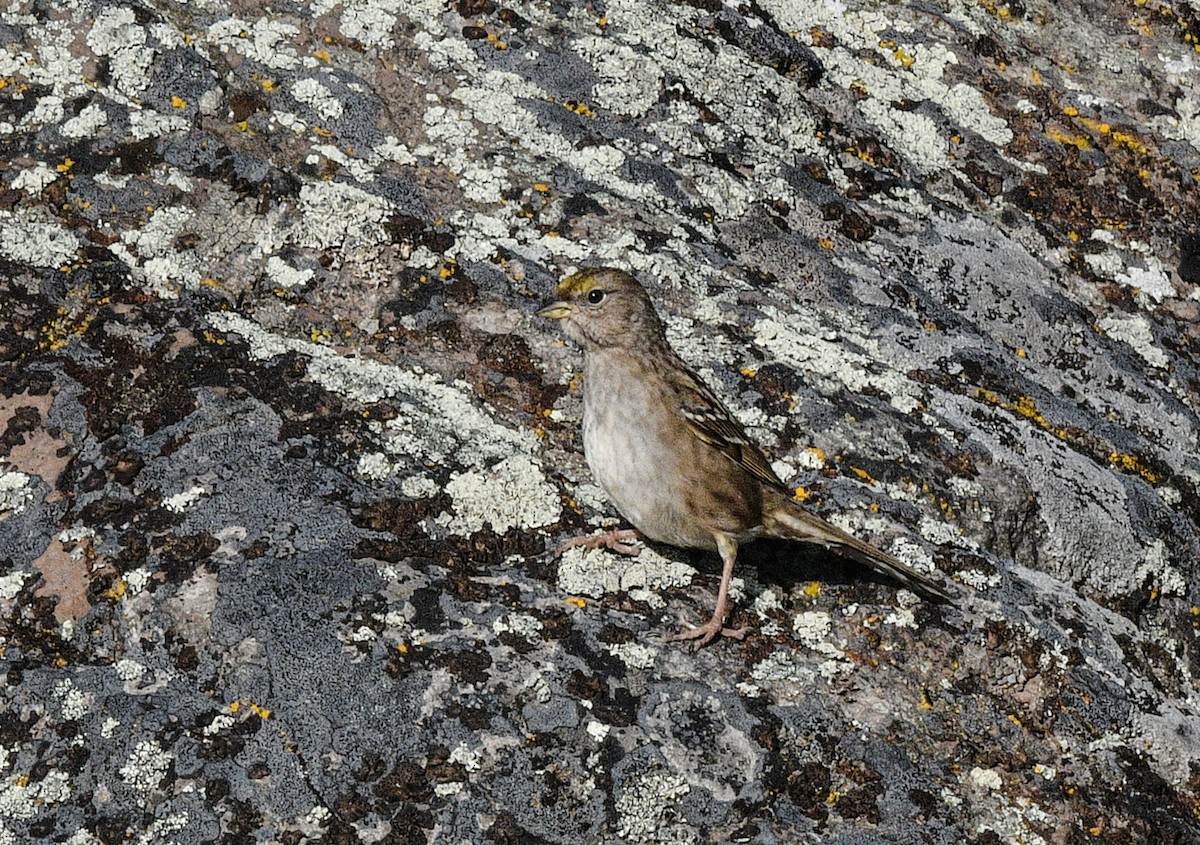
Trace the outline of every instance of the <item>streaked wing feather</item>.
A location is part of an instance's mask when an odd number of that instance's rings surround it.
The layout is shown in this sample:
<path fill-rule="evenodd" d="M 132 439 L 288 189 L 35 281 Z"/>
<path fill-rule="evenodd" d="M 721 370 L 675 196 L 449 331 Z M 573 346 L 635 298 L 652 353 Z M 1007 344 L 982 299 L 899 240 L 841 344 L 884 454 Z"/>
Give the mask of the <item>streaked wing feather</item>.
<path fill-rule="evenodd" d="M 675 386 L 678 393 L 681 413 L 690 430 L 702 441 L 714 447 L 736 464 L 763 482 L 782 489 L 787 489 L 757 445 L 753 442 L 720 401 L 695 374 L 680 363 L 679 382 Z"/>

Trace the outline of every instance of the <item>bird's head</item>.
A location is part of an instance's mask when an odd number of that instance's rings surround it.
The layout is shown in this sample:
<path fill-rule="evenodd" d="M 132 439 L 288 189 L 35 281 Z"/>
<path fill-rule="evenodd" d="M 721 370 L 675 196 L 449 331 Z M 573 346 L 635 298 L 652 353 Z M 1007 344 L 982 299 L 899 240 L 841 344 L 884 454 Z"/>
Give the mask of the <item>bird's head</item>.
<path fill-rule="evenodd" d="M 647 343 L 664 342 L 664 330 L 646 290 L 629 273 L 613 268 L 590 268 L 575 273 L 560 283 L 552 300 L 537 312 L 537 316 L 561 321 L 567 335 L 588 350 L 607 348 L 628 348 Z"/>

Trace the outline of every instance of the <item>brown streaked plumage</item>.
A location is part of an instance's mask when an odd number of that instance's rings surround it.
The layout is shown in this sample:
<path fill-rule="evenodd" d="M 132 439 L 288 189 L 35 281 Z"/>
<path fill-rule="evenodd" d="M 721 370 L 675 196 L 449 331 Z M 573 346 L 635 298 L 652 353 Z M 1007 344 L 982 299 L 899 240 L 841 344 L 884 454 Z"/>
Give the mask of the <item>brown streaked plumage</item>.
<path fill-rule="evenodd" d="M 943 588 L 896 559 L 800 508 L 765 456 L 719 400 L 670 348 L 661 322 L 646 291 L 631 275 L 617 269 L 599 268 L 579 271 L 559 284 L 555 299 L 537 314 L 561 321 L 567 335 L 584 347 L 585 357 L 583 438 L 585 454 L 595 478 L 625 518 L 649 539 L 683 547 L 716 550 L 724 561 L 714 614 L 706 623 L 671 639 L 695 639 L 703 646 L 719 633 L 740 636 L 741 632 L 724 629 L 729 585 L 739 545 L 764 537 L 804 541 L 829 547 L 868 565 L 931 597 L 949 599 Z"/>

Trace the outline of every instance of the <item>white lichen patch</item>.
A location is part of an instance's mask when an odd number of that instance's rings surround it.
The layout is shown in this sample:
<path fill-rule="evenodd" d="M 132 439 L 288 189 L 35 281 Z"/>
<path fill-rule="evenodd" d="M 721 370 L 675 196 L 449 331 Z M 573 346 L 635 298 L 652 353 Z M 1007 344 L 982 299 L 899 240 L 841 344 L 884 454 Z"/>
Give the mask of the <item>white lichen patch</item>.
<path fill-rule="evenodd" d="M 607 737 L 611 730 L 611 726 L 595 720 L 589 720 L 585 728 L 586 732 L 595 742 L 600 743 Z"/>
<path fill-rule="evenodd" d="M 139 741 L 131 752 L 126 762 L 119 770 L 120 777 L 126 784 L 139 793 L 150 793 L 156 789 L 168 770 L 173 760 L 173 755 L 162 748 L 157 741 L 152 739 Z"/>
<path fill-rule="evenodd" d="M 291 93 L 296 100 L 312 109 L 320 119 L 327 121 L 340 119 L 343 115 L 344 109 L 342 102 L 320 81 L 311 77 L 305 77 L 294 83 L 291 88 Z"/>
<path fill-rule="evenodd" d="M 947 154 L 950 132 L 942 129 L 927 115 L 895 108 L 892 103 L 907 100 L 933 102 L 962 129 L 974 132 L 1001 148 L 1014 138 L 1005 120 L 991 113 L 981 91 L 961 82 L 950 85 L 942 81 L 948 67 L 959 60 L 947 46 L 905 35 L 917 29 L 899 15 L 884 15 L 874 11 L 847 10 L 841 3 L 771 3 L 767 3 L 782 25 L 792 32 L 809 32 L 818 29 L 832 33 L 834 46 L 812 45 L 831 84 L 868 92 L 857 105 L 863 116 L 875 124 L 890 147 L 901 153 L 910 165 L 926 171 L 945 169 L 955 164 Z M 882 61 L 868 59 L 867 52 L 874 52 Z"/>
<path fill-rule="evenodd" d="M 645 670 L 653 667 L 659 650 L 639 643 L 630 642 L 606 645 L 606 650 L 624 663 L 627 667 L 637 670 Z"/>
<path fill-rule="evenodd" d="M 884 624 L 904 628 L 917 628 L 914 609 L 921 604 L 921 599 L 910 591 L 902 589 L 897 594 L 898 607 L 890 611 L 884 618 Z"/>
<path fill-rule="evenodd" d="M 1131 266 L 1116 274 L 1115 281 L 1132 289 L 1155 303 L 1161 302 L 1163 299 L 1175 296 L 1176 292 L 1169 275 L 1156 260 L 1148 257 L 1144 259 L 1148 266 L 1144 267 Z"/>
<path fill-rule="evenodd" d="M 413 499 L 429 498 L 440 492 L 440 487 L 430 478 L 424 474 L 410 476 L 403 479 L 400 484 L 401 493 Z"/>
<path fill-rule="evenodd" d="M 0 576 L 0 600 L 5 601 L 12 601 L 20 592 L 23 587 L 26 580 L 30 578 L 30 572 L 15 571 Z"/>
<path fill-rule="evenodd" d="M 71 785 L 67 773 L 57 770 L 51 770 L 38 782 L 28 782 L 28 778 L 12 777 L 0 786 L 0 819 L 9 818 L 22 821 L 32 819 L 47 806 L 51 806 L 69 800 L 71 793 Z"/>
<path fill-rule="evenodd" d="M 46 218 L 36 209 L 18 207 L 16 212 L 0 211 L 0 254 L 16 263 L 39 267 L 57 268 L 70 263 L 77 257 L 80 246 L 79 237 L 56 221 Z"/>
<path fill-rule="evenodd" d="M 540 633 L 543 628 L 542 622 L 529 614 L 514 613 L 496 619 L 492 625 L 493 632 L 497 634 L 508 633 L 514 633 L 532 642 L 537 641 L 540 637 Z"/>
<path fill-rule="evenodd" d="M 59 703 L 62 719 L 69 721 L 78 720 L 88 713 L 92 702 L 91 696 L 78 689 L 70 679 L 63 679 L 54 688 L 54 697 Z"/>
<path fill-rule="evenodd" d="M 385 199 L 348 184 L 332 182 L 318 182 L 302 186 L 300 192 L 300 218 L 293 233 L 293 238 L 298 245 L 320 250 L 327 250 L 339 247 L 378 245 L 388 239 L 382 225 L 390 214 L 391 204 Z"/>
<path fill-rule="evenodd" d="M 691 787 L 683 777 L 673 772 L 662 770 L 655 770 L 625 781 L 614 804 L 618 815 L 617 836 L 639 842 L 695 842 L 696 832 L 676 822 L 667 826 L 664 817 L 671 806 L 680 798 L 690 792 Z"/>
<path fill-rule="evenodd" d="M 561 513 L 561 502 L 557 489 L 547 481 L 540 467 L 524 454 L 502 460 L 486 470 L 472 470 L 454 474 L 445 487 L 453 502 L 453 510 L 439 515 L 433 522 L 454 534 L 467 535 L 480 531 L 486 524 L 500 535 L 514 528 L 528 529 L 549 525 L 557 521 Z"/>
<path fill-rule="evenodd" d="M 449 757 L 449 761 L 463 765 L 467 772 L 478 772 L 482 767 L 483 754 L 480 751 L 471 749 L 465 742 L 462 742 L 451 751 Z"/>
<path fill-rule="evenodd" d="M 1100 319 L 1096 326 L 1108 336 L 1129 345 L 1140 357 L 1153 367 L 1166 369 L 1169 362 L 1165 352 L 1156 345 L 1150 325 L 1145 316 L 1138 314 L 1114 313 Z"/>
<path fill-rule="evenodd" d="M 642 588 L 660 590 L 689 585 L 695 573 L 694 569 L 686 564 L 669 560 L 651 549 L 644 547 L 636 557 L 619 556 L 602 549 L 589 550 L 578 547 L 567 550 L 562 556 L 558 570 L 558 590 L 567 594 L 600 598 L 608 594 Z"/>
<path fill-rule="evenodd" d="M 859 394 L 870 388 L 886 393 L 891 405 L 903 413 L 909 413 L 920 405 L 921 395 L 919 388 L 903 374 L 890 368 L 879 366 L 879 362 L 887 359 L 876 341 L 860 336 L 852 338 L 854 346 L 865 349 L 867 354 L 854 351 L 841 333 L 822 323 L 816 312 L 785 313 L 773 308 L 765 308 L 766 318 L 754 323 L 753 333 L 756 344 L 771 353 L 777 361 L 804 373 L 809 384 L 828 394 L 844 388 Z"/>
<path fill-rule="evenodd" d="M 65 121 L 62 125 L 60 131 L 63 136 L 69 138 L 91 138 L 97 136 L 101 128 L 107 125 L 108 121 L 107 114 L 100 104 L 92 103 L 82 109 L 79 114 Z"/>
<path fill-rule="evenodd" d="M 1177 568 L 1170 564 L 1170 552 L 1163 540 L 1155 539 L 1146 548 L 1143 560 L 1137 568 L 1134 579 L 1139 584 L 1150 582 L 1161 595 L 1186 595 L 1187 581 L 1183 573 Z"/>
<path fill-rule="evenodd" d="M 175 246 L 177 238 L 194 216 L 193 210 L 180 206 L 157 208 L 142 228 L 122 233 L 120 242 L 109 246 L 110 251 L 132 268 L 135 276 L 157 295 L 167 298 L 176 298 L 180 289 L 192 289 L 198 286 L 202 277 L 197 257 L 191 252 L 180 252 Z"/>
<path fill-rule="evenodd" d="M 118 676 L 127 684 L 134 683 L 143 677 L 148 669 L 141 663 L 130 658 L 123 658 L 114 664 L 114 670 Z"/>
<path fill-rule="evenodd" d="M 251 357 L 261 360 L 290 351 L 309 358 L 307 377 L 331 392 L 367 406 L 391 397 L 404 397 L 398 405 L 398 415 L 385 423 L 372 422 L 371 430 L 381 441 L 380 445 L 397 464 L 409 467 L 416 461 L 441 466 L 452 459 L 466 466 L 483 465 L 520 454 L 531 455 L 537 447 L 537 437 L 531 432 L 513 430 L 499 424 L 480 405 L 466 382 L 448 384 L 438 377 L 418 370 L 412 371 L 365 359 L 341 357 L 334 350 L 309 341 L 275 335 L 248 319 L 229 312 L 211 312 L 205 316 L 215 329 L 233 333 L 247 340 Z"/>
<path fill-rule="evenodd" d="M 841 647 L 828 640 L 832 633 L 832 617 L 824 611 L 806 611 L 797 615 L 793 620 L 793 631 L 802 644 L 809 649 L 828 658 L 818 666 L 818 672 L 827 679 L 851 670 L 852 664 Z"/>
<path fill-rule="evenodd" d="M 240 19 L 230 18 L 218 21 L 208 27 L 207 39 L 221 48 L 231 50 L 268 68 L 275 69 L 290 69 L 298 66 L 300 61 L 292 44 L 299 32 L 298 27 L 262 16 L 252 24 Z"/>
<path fill-rule="evenodd" d="M 142 140 L 153 137 L 158 137 L 172 133 L 187 130 L 190 126 L 188 119 L 182 115 L 165 113 L 146 107 L 129 112 L 130 130 L 132 135 L 135 139 Z"/>
<path fill-rule="evenodd" d="M 0 515 L 7 513 L 21 513 L 33 498 L 33 491 L 31 487 L 32 477 L 24 473 L 9 468 L 7 464 L 0 462 Z"/>
<path fill-rule="evenodd" d="M 52 169 L 43 162 L 37 162 L 34 166 L 20 169 L 10 182 L 11 187 L 15 190 L 23 190 L 33 196 L 39 195 L 45 187 L 55 181 L 59 175 L 56 170 Z"/>
<path fill-rule="evenodd" d="M 630 117 L 641 117 L 659 100 L 663 76 L 659 65 L 651 56 L 638 52 L 608 37 L 585 36 L 576 40 L 572 45 L 592 66 L 598 78 L 592 90 L 593 97 L 598 105 L 617 114 Z"/>
<path fill-rule="evenodd" d="M 395 43 L 391 33 L 397 22 L 396 10 L 398 4 L 393 0 L 347 0 L 342 4 L 343 10 L 338 24 L 342 34 L 369 47 L 380 49 L 390 49 Z M 325 0 L 321 0 L 317 5 L 331 5 Z"/>
<path fill-rule="evenodd" d="M 155 50 L 147 46 L 147 34 L 145 28 L 137 24 L 132 7 L 112 6 L 103 9 L 98 13 L 85 41 L 96 56 L 108 58 L 111 81 L 107 88 L 110 96 L 119 92 L 132 106 L 150 83 L 149 68 L 156 54 Z"/>
<path fill-rule="evenodd" d="M 207 492 L 206 488 L 201 485 L 195 485 L 188 489 L 163 499 L 162 507 L 176 513 L 182 513 L 190 509 L 197 502 L 205 496 Z"/>
<path fill-rule="evenodd" d="M 311 281 L 315 272 L 311 269 L 296 269 L 277 256 L 271 256 L 267 259 L 266 268 L 266 276 L 272 285 L 285 290 L 304 285 Z"/>
<path fill-rule="evenodd" d="M 993 769 L 986 769 L 979 767 L 973 767 L 967 775 L 969 782 L 977 788 L 989 791 L 997 791 L 1001 789 L 1003 785 L 1003 781 L 999 773 Z"/>

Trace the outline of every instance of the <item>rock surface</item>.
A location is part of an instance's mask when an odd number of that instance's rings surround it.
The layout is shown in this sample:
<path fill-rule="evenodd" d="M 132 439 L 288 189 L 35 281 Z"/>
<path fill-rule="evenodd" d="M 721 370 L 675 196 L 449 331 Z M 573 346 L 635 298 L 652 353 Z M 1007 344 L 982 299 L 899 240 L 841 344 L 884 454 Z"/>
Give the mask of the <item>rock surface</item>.
<path fill-rule="evenodd" d="M 0 16 L 0 641 L 5 679 L 0 727 L 0 843 L 488 843 L 669 842 L 1187 843 L 1200 841 L 1200 422 L 1200 94 L 1200 12 L 1195 3 L 792 3 L 355 0 L 121 4 L 12 2 Z M 578 455 L 578 353 L 529 316 L 560 275 L 582 263 L 610 263 L 638 273 L 660 303 L 678 349 L 728 401 L 813 510 L 954 583 L 955 606 L 931 606 L 839 559 L 794 545 L 751 547 L 739 572 L 737 621 L 755 633 L 693 653 L 663 638 L 710 608 L 718 566 L 709 556 L 656 547 L 631 560 L 577 550 L 554 562 L 546 549 L 613 516 Z"/>

